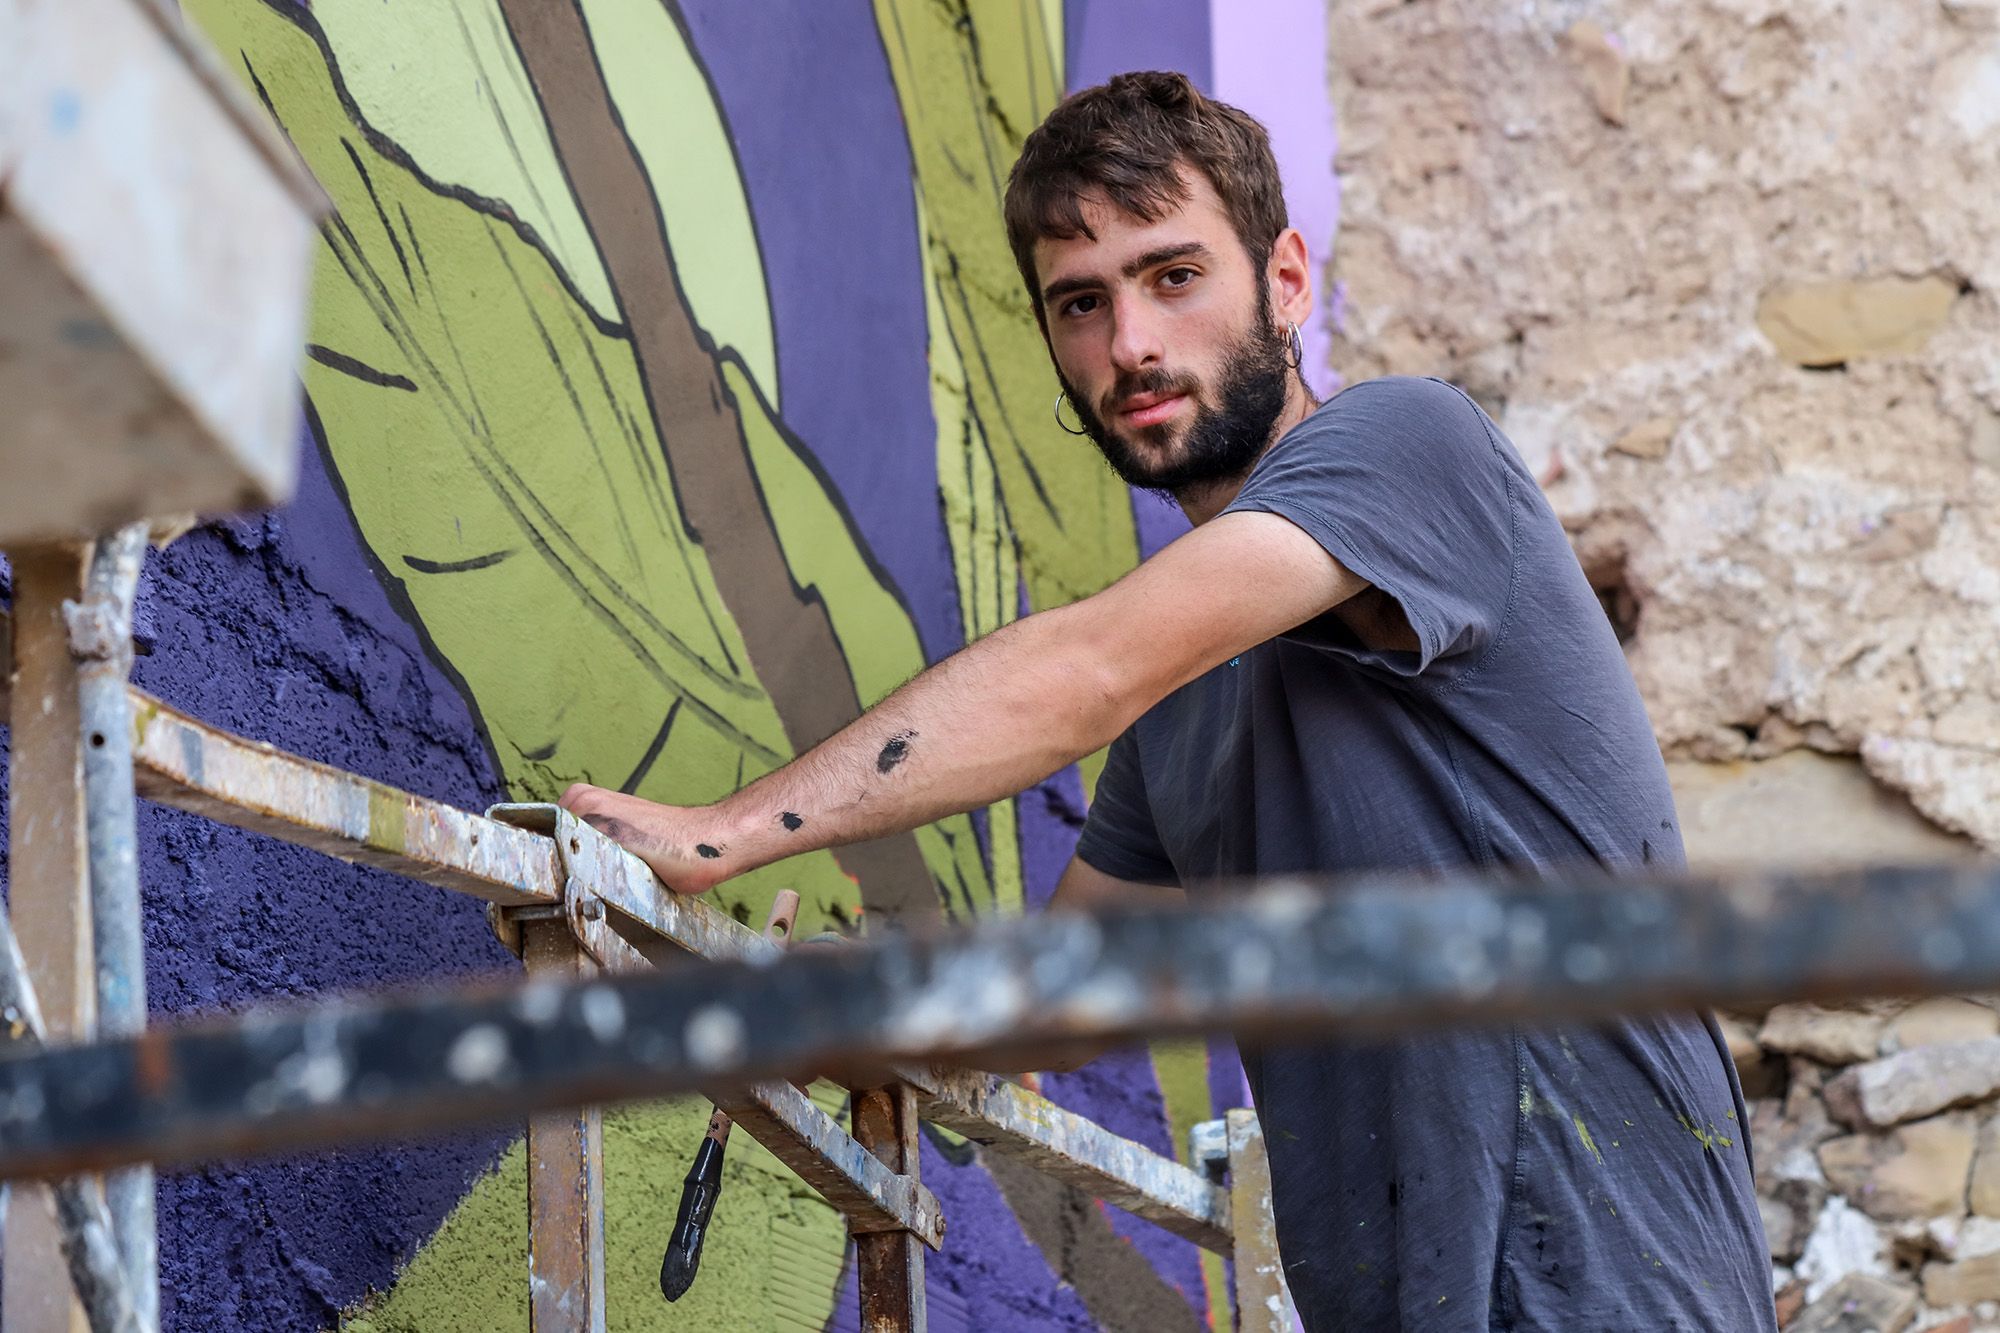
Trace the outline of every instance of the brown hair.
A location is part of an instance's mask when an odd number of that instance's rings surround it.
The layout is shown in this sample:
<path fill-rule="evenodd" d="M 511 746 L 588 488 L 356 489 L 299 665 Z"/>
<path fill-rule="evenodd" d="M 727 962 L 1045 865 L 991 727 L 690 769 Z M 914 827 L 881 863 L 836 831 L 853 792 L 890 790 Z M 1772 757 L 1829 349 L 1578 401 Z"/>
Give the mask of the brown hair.
<path fill-rule="evenodd" d="M 1183 74 L 1170 72 L 1132 72 L 1065 98 L 1027 138 L 1010 174 L 1003 209 L 1008 238 L 1039 320 L 1044 316 L 1032 251 L 1039 238 L 1095 237 L 1083 219 L 1082 200 L 1093 195 L 1148 223 L 1186 202 L 1188 191 L 1178 172 L 1183 165 L 1201 171 L 1212 184 L 1254 266 L 1261 268 L 1288 222 L 1280 177 L 1264 128 L 1249 114 L 1200 93 Z"/>

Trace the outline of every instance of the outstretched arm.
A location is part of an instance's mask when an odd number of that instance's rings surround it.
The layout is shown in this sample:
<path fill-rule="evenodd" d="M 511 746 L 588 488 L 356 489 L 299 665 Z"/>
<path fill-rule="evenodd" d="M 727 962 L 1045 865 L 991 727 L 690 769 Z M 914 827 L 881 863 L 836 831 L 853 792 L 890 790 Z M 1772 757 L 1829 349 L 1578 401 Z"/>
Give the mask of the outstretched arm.
<path fill-rule="evenodd" d="M 931 667 L 815 749 L 712 806 L 668 807 L 582 783 L 568 789 L 561 803 L 646 860 L 670 888 L 691 894 L 786 856 L 900 832 L 1013 795 L 1107 744 L 1156 701 L 1226 660 L 1324 612 L 1368 586 L 1289 521 L 1264 512 L 1223 515 L 1184 536 L 1106 590 L 1082 602 L 1032 615 L 1001 629 Z"/>

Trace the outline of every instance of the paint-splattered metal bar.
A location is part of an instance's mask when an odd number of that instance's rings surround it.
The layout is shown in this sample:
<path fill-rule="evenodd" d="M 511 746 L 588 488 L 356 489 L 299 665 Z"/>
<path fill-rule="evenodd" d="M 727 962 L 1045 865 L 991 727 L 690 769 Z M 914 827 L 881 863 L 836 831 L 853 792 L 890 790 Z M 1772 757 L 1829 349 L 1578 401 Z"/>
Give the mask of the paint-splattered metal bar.
<path fill-rule="evenodd" d="M 851 1229 L 861 1234 L 906 1229 L 933 1250 L 941 1248 L 945 1230 L 944 1212 L 934 1194 L 919 1182 L 884 1165 L 794 1086 L 776 1080 L 760 1083 L 747 1092 L 718 1094 L 713 1102 L 810 1185 L 847 1218 Z"/>
<path fill-rule="evenodd" d="M 1376 1032 L 1428 1024 L 1643 1010 L 1682 1004 L 1989 990 L 2000 981 L 2000 869 L 1982 865 L 1872 870 L 1821 876 L 1752 875 L 1731 881 L 1361 882 L 1327 887 L 1284 882 L 1187 910 L 1010 920 L 935 939 L 891 936 L 843 950 L 797 951 L 772 964 L 715 963 L 589 983 L 341 1000 L 0 1062 L 0 1177 L 56 1174 L 138 1160 L 187 1161 L 443 1127 L 475 1118 L 750 1082 L 840 1060 L 905 1060 L 1076 1040 L 1233 1029 L 1254 1037 Z"/>
<path fill-rule="evenodd" d="M 1233 1247 L 1228 1193 L 1188 1168 L 998 1076 L 967 1069 L 923 1065 L 898 1067 L 898 1073 L 917 1090 L 923 1116 L 991 1149 L 1024 1160 L 1036 1168 L 1210 1250 L 1228 1255 Z"/>
<path fill-rule="evenodd" d="M 136 789 L 145 798 L 318 850 L 342 860 L 383 869 L 504 905 L 553 904 L 560 900 L 561 879 L 554 846 L 548 839 L 210 727 L 137 690 L 131 691 Z"/>

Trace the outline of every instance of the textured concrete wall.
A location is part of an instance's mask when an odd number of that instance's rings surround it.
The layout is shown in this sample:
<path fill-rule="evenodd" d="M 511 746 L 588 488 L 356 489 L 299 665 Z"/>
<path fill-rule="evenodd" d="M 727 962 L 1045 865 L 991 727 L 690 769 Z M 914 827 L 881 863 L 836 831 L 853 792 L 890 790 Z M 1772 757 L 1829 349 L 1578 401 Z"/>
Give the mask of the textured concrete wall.
<path fill-rule="evenodd" d="M 1350 377 L 1409 370 L 1458 380 L 1490 406 L 1541 474 L 1585 561 L 1634 635 L 1630 655 L 1670 758 L 1729 761 L 1807 748 L 1856 757 L 1933 821 L 1995 844 L 2000 827 L 2000 689 L 1988 667 L 2000 646 L 1993 500 L 2000 494 L 2000 383 L 1993 371 L 2000 236 L 1990 204 L 2000 175 L 2000 49 L 1990 2 L 1870 5 L 1839 0 L 1696 0 L 1678 5 L 1550 0 L 1503 6 L 1339 0 L 1330 11 L 1345 200 L 1335 274 L 1347 287 L 1346 333 L 1334 361 Z"/>
<path fill-rule="evenodd" d="M 1703 866 L 1921 860 L 2000 846 L 2000 573 L 2000 381 L 1992 351 L 2000 328 L 2000 10 L 1989 0 L 1881 5 L 1845 0 L 1533 0 L 1517 5 L 1339 0 L 1330 6 L 1332 75 L 1341 126 L 1342 228 L 1332 271 L 1348 297 L 1334 365 L 1350 378 L 1400 371 L 1456 380 L 1490 408 L 1536 469 L 1621 632 L 1668 757 L 1693 861 Z M 1991 997 L 1725 1015 L 1746 1089 L 1781 1316 L 1803 1327 L 1992 1327 L 2000 1296 L 2000 1078 L 1981 1081 L 2000 1046 Z M 1924 1100 L 1950 1068 L 1955 1095 Z"/>
<path fill-rule="evenodd" d="M 1056 387 L 999 229 L 997 191 L 1019 139 L 1065 88 L 1135 65 L 1178 65 L 1228 96 L 1247 76 L 1211 69 L 1210 42 L 1232 36 L 1226 9 L 1195 0 L 743 4 L 735 0 L 313 0 L 185 0 L 183 10 L 285 132 L 335 200 L 314 291 L 301 496 L 279 514 L 202 526 L 150 561 L 140 598 L 140 684 L 206 720 L 458 805 L 551 797 L 577 777 L 687 803 L 710 799 L 771 767 L 925 664 L 1022 613 L 1095 590 L 1175 531 L 1048 417 Z M 504 1125 L 453 1137 L 167 1175 L 160 1186 L 165 1306 L 169 1328 L 467 1333 L 525 1328 L 525 1217 L 519 1136 Z M 140 824 L 151 1003 L 173 1012 L 512 967 L 471 901 L 150 807 Z M 937 1132 L 925 1135 L 924 1173 L 951 1217 L 951 1243 L 929 1263 L 932 1329 L 1193 1329 L 1228 1319 L 1226 1273 L 1185 1243 Z M 738 1136 L 699 1283 L 668 1313 L 654 1281 L 705 1108 L 683 1101 L 607 1115 L 607 1245 L 613 1328 L 851 1328 L 855 1308 L 841 1221 L 759 1148 Z M 853 927 L 871 915 L 963 916 L 1038 907 L 1074 845 L 1086 783 L 1073 769 L 1014 802 L 851 854 L 806 857 L 724 888 L 721 904 L 755 918 L 780 884 L 805 894 L 808 923 Z M 1051 1096 L 1165 1152 L 1184 1153 L 1186 1125 L 1246 1097 L 1229 1047 L 1183 1043 L 1122 1053 L 1047 1083 Z M 1314 66 L 1282 109 L 1286 143 L 1321 143 L 1328 105 Z M 1331 229 L 1331 197 L 1321 179 L 1306 211 Z M 1317 43 L 1318 0 L 1286 0 Z"/>

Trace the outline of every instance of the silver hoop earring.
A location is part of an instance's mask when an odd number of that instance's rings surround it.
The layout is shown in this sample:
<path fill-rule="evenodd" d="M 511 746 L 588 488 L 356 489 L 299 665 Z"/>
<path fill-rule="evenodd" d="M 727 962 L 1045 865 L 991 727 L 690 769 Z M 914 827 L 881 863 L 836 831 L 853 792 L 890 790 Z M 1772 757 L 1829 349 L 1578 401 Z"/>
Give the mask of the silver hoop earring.
<path fill-rule="evenodd" d="M 1288 361 L 1289 367 L 1296 370 L 1302 366 L 1304 351 L 1301 331 L 1296 323 L 1289 323 L 1289 347 L 1290 355 Z"/>
<path fill-rule="evenodd" d="M 1059 427 L 1069 434 L 1076 436 L 1082 436 L 1088 434 L 1086 429 L 1074 429 L 1064 422 L 1061 415 L 1061 409 L 1067 398 L 1066 392 L 1059 392 L 1054 405 L 1054 416 Z"/>

